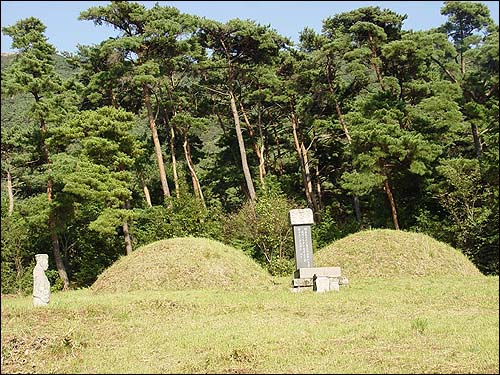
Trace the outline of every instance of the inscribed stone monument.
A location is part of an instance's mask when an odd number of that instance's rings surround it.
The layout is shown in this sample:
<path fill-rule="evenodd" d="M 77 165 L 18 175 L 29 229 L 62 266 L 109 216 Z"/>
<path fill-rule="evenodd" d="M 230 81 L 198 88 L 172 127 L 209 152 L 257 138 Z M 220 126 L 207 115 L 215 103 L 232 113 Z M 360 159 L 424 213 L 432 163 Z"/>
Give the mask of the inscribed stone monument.
<path fill-rule="evenodd" d="M 35 254 L 36 264 L 33 270 L 33 306 L 44 306 L 49 304 L 50 298 L 50 284 L 45 272 L 48 268 L 48 254 Z"/>
<path fill-rule="evenodd" d="M 289 211 L 290 223 L 293 227 L 293 231 L 295 251 L 295 255 L 296 269 L 311 267 L 313 266 L 313 255 L 311 231 L 311 224 L 314 224 L 313 211 L 307 207 L 306 209 L 293 209 Z"/>
<path fill-rule="evenodd" d="M 293 209 L 289 211 L 289 215 L 290 223 L 293 228 L 293 233 L 295 252 L 296 271 L 294 273 L 293 286 L 292 291 L 312 290 L 319 293 L 329 291 L 339 291 L 339 285 L 347 285 L 348 282 L 346 277 L 342 276 L 340 267 L 313 267 L 313 251 L 311 233 L 311 224 L 314 224 L 314 218 L 312 210 L 308 208 L 305 209 Z"/>

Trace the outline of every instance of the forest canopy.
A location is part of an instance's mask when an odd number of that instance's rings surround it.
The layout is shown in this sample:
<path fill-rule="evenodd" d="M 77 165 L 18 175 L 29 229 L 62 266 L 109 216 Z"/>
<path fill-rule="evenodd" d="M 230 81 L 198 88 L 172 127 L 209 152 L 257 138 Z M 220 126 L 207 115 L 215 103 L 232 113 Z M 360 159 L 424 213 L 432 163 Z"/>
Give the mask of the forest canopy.
<path fill-rule="evenodd" d="M 310 207 L 314 213 L 313 237 L 316 249 L 364 228 L 387 228 L 425 233 L 462 251 L 484 274 L 499 274 L 499 75 L 498 28 L 484 3 L 445 1 L 440 13 L 447 19 L 440 27 L 424 31 L 402 30 L 407 16 L 373 6 L 333 15 L 325 14 L 321 33 L 305 27 L 296 45 L 273 29 L 251 20 L 232 19 L 224 23 L 184 13 L 173 7 L 156 5 L 149 8 L 134 2 L 116 1 L 81 12 L 79 20 L 113 27 L 119 34 L 94 45 L 78 45 L 77 52 L 58 54 L 45 35 L 46 26 L 33 16 L 1 29 L 11 38 L 16 54 L 2 55 L 1 210 L 1 293 L 30 292 L 34 254 L 48 252 L 51 264 L 47 273 L 55 290 L 88 286 L 118 258 L 131 254 L 137 247 L 173 237 L 193 236 L 210 238 L 241 249 L 275 275 L 288 274 L 293 270 L 293 247 L 288 220 L 289 209 Z"/>

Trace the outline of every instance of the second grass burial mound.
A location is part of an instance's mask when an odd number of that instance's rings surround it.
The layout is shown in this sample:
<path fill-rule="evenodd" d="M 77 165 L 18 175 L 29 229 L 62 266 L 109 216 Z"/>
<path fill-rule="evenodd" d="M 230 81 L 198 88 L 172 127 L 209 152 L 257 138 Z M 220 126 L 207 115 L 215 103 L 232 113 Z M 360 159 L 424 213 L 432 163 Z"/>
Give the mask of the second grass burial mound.
<path fill-rule="evenodd" d="M 317 251 L 314 256 L 316 266 L 341 266 L 343 274 L 350 278 L 409 276 L 434 276 L 445 275 L 476 276 L 481 274 L 469 259 L 458 250 L 448 245 L 423 234 L 385 229 L 377 229 L 358 232 L 337 241 Z"/>
<path fill-rule="evenodd" d="M 149 244 L 138 249 L 131 254 L 121 258 L 101 274 L 92 286 L 92 290 L 98 292 L 124 292 L 138 290 L 177 290 L 200 289 L 224 289 L 228 290 L 265 288 L 273 284 L 268 273 L 255 262 L 241 251 L 211 239 L 186 237 L 163 240 Z"/>

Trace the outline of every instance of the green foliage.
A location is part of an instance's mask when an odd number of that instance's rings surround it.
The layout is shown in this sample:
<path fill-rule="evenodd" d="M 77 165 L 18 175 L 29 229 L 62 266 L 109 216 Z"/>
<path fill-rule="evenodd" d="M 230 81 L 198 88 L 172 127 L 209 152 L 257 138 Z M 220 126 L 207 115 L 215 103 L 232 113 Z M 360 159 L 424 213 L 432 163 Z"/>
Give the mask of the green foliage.
<path fill-rule="evenodd" d="M 28 232 L 24 221 L 17 217 L 5 218 L 2 217 L 1 234 L 1 243 L 2 247 L 1 258 L 1 288 L 2 294 L 7 293 L 14 293 L 20 290 L 27 291 L 29 286 L 25 280 L 30 270 L 26 265 L 29 264 L 30 252 L 26 247 L 28 243 Z"/>
<path fill-rule="evenodd" d="M 91 285 L 97 275 L 123 255 L 126 223 L 135 247 L 171 237 L 198 236 L 221 239 L 245 251 L 275 275 L 289 275 L 294 263 L 291 228 L 288 223 L 288 209 L 309 206 L 315 210 L 313 237 L 316 249 L 364 228 L 391 228 L 396 213 L 401 228 L 421 231 L 462 250 L 484 274 L 498 274 L 499 126 L 498 93 L 498 28 L 484 4 L 472 2 L 444 2 L 441 12 L 447 18 L 441 28 L 420 31 L 402 30 L 406 16 L 378 7 L 364 7 L 345 13 L 325 15 L 321 33 L 307 28 L 301 33 L 299 48 L 290 48 L 291 42 L 271 28 L 249 20 L 233 19 L 223 23 L 182 13 L 174 7 L 114 1 L 82 12 L 79 19 L 115 28 L 120 35 L 93 46 L 79 46 L 76 54 L 57 55 L 45 37 L 45 25 L 33 16 L 2 29 L 19 52 L 2 57 L 2 292 L 29 291 L 33 257 L 38 251 L 48 252 L 57 236 L 65 268 L 76 287 Z M 166 200 L 158 176 L 157 152 L 162 152 L 169 186 L 175 186 L 171 197 Z M 248 173 L 258 191 L 254 204 L 246 201 L 249 191 Z M 48 270 L 54 289 L 60 287 L 54 262 Z M 235 116 L 240 118 L 242 144 L 235 130 Z M 155 122 L 159 139 L 151 139 L 151 119 Z M 248 170 L 245 178 L 242 172 L 242 155 L 246 155 Z M 228 104 L 233 97 L 236 111 Z M 13 183 L 7 192 L 7 178 Z M 11 202 L 15 212 L 7 212 Z M 52 188 L 49 203 L 47 189 Z"/>
<path fill-rule="evenodd" d="M 288 199 L 280 192 L 278 187 L 269 183 L 266 189 L 261 191 L 256 202 L 247 201 L 236 213 L 228 215 L 223 221 L 224 240 L 231 245 L 241 249 L 267 267 L 273 275 L 288 275 L 293 269 L 293 240 L 288 215 L 289 210 L 295 207 L 294 203 Z"/>
<path fill-rule="evenodd" d="M 141 246 L 159 240 L 177 237 L 195 236 L 200 237 L 206 237 L 218 239 L 221 231 L 218 212 L 216 208 L 208 210 L 203 207 L 199 199 L 190 194 L 184 194 L 179 198 L 173 199 L 169 201 L 163 206 L 156 206 L 145 209 L 134 209 L 133 220 L 131 223 L 130 229 L 135 246 Z"/>
<path fill-rule="evenodd" d="M 459 248 L 473 260 L 483 272 L 498 274 L 498 261 L 495 255 L 498 248 L 498 234 L 491 230 L 491 224 L 498 221 L 498 211 L 490 209 L 495 201 L 494 191 L 485 188 L 481 181 L 481 173 L 478 161 L 460 158 L 443 161 L 436 169 L 439 174 L 443 179 L 434 187 L 437 197 L 444 208 L 449 214 L 448 225 L 445 229 L 453 245 Z"/>
<path fill-rule="evenodd" d="M 333 242 L 334 241 L 346 236 L 359 230 L 359 225 L 353 217 L 345 223 L 341 223 L 337 221 L 332 208 L 326 208 L 321 215 L 321 220 L 313 225 L 312 228 L 313 243 L 316 250 L 321 248 Z"/>
<path fill-rule="evenodd" d="M 2 259 L 1 263 L 2 267 L 2 272 L 1 285 L 2 293 L 21 293 L 28 294 L 32 292 L 32 271 L 35 264 L 34 254 L 48 252 L 50 244 L 47 231 L 48 206 L 46 196 L 40 195 L 25 200 L 20 203 L 18 209 L 10 216 L 3 216 L 1 228 Z M 53 259 L 50 259 L 50 263 L 53 264 Z"/>
<path fill-rule="evenodd" d="M 468 49 L 473 39 L 471 37 L 475 31 L 479 31 L 493 22 L 490 17 L 489 9 L 484 4 L 458 1 L 445 1 L 440 13 L 443 15 L 448 16 L 448 19 L 442 27 L 454 41 L 457 49 L 461 53 Z"/>
<path fill-rule="evenodd" d="M 417 317 L 411 321 L 411 328 L 420 334 L 424 334 L 424 333 L 428 327 L 429 324 L 427 319 L 419 317 Z"/>

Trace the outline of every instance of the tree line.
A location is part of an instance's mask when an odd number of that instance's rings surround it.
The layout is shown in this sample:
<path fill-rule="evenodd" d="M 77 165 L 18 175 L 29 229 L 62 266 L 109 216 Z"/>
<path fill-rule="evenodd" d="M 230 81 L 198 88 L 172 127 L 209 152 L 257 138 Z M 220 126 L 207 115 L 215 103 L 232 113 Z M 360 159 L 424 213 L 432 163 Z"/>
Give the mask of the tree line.
<path fill-rule="evenodd" d="M 292 208 L 310 207 L 315 214 L 314 240 L 317 247 L 365 228 L 388 228 L 419 231 L 459 248 L 486 274 L 498 274 L 498 195 L 499 177 L 498 28 L 484 3 L 445 1 L 440 13 L 448 18 L 442 26 L 424 31 L 402 30 L 406 16 L 378 7 L 366 7 L 325 17 L 321 33 L 305 27 L 296 46 L 273 29 L 250 20 L 233 19 L 225 23 L 182 13 L 174 7 L 155 5 L 151 9 L 134 2 L 112 1 L 109 5 L 92 7 L 81 13 L 79 19 L 115 28 L 120 34 L 91 46 L 77 45 L 77 52 L 58 55 L 44 34 L 47 27 L 33 16 L 1 29 L 18 53 L 2 62 L 2 293 L 29 289 L 34 253 L 50 252 L 53 269 L 48 273 L 56 288 L 89 286 L 103 269 L 144 243 L 175 236 L 199 236 L 213 238 L 240 248 L 277 275 L 293 270 L 293 247 L 286 213 Z"/>

